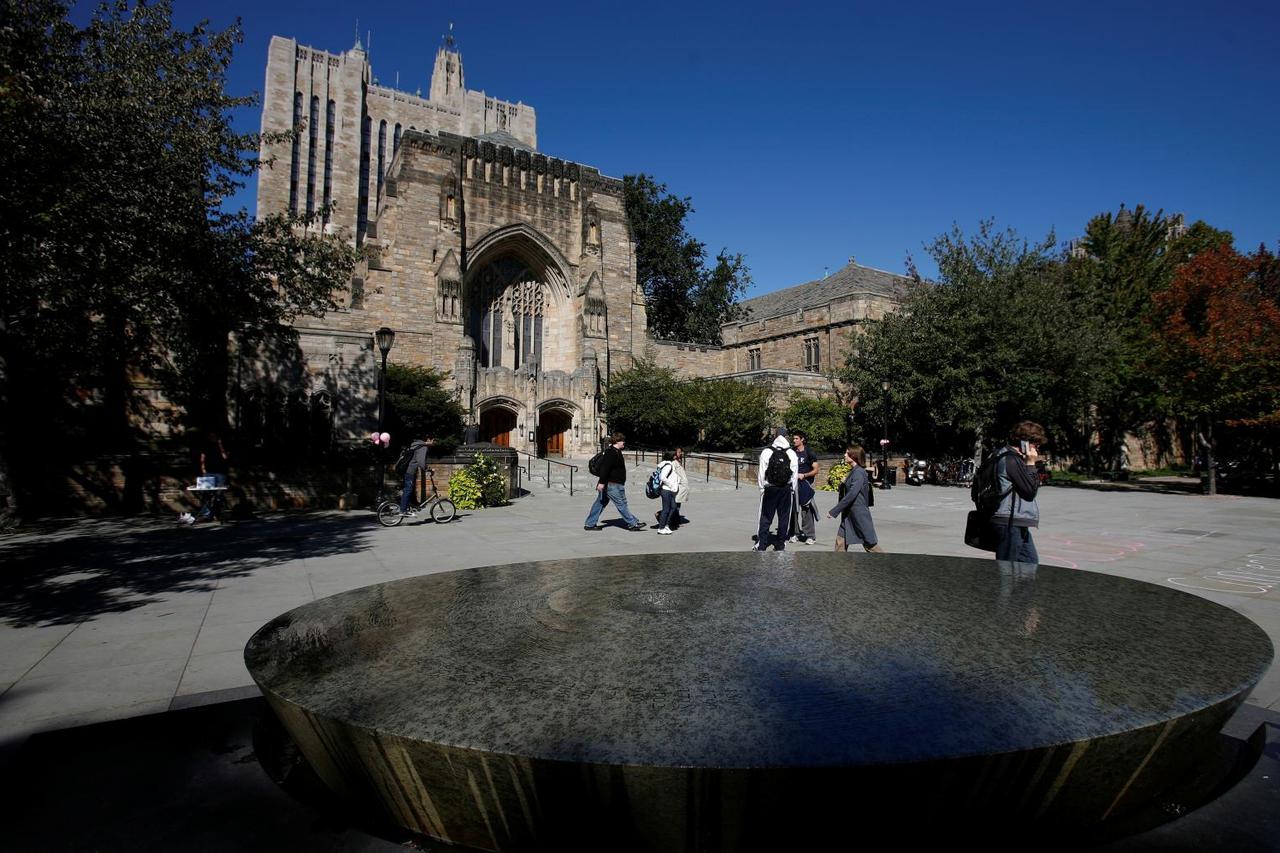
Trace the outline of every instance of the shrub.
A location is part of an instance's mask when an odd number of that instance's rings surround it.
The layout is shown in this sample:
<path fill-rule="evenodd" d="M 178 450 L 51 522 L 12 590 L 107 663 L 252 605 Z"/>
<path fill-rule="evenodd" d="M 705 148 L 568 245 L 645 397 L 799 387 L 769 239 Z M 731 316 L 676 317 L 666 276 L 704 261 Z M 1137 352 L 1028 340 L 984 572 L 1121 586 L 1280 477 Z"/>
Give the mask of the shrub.
<path fill-rule="evenodd" d="M 396 451 L 416 438 L 431 436 L 437 438 L 435 453 L 449 453 L 457 445 L 463 431 L 463 410 L 444 385 L 448 375 L 430 368 L 410 365 L 388 364 L 386 378 L 387 428 L 393 437 L 393 444 Z"/>
<path fill-rule="evenodd" d="M 689 410 L 689 399 L 685 384 L 680 381 L 673 370 L 657 367 L 651 362 L 638 359 L 634 367 L 614 374 L 607 390 L 606 403 L 610 431 L 620 431 L 626 434 L 630 444 L 637 447 L 668 447 L 678 444 L 690 444 L 694 434 L 693 423 Z"/>
<path fill-rule="evenodd" d="M 848 474 L 852 466 L 843 459 L 832 465 L 827 476 L 825 483 L 818 488 L 825 491 L 838 491 L 840 485 Z"/>
<path fill-rule="evenodd" d="M 789 399 L 789 404 L 783 416 L 783 422 L 790 431 L 801 430 L 806 433 L 809 446 L 814 449 L 833 452 L 842 451 L 846 442 L 846 416 L 849 411 L 836 400 L 828 397 L 815 399 L 794 392 Z"/>
<path fill-rule="evenodd" d="M 766 386 L 732 380 L 703 380 L 699 379 L 686 386 L 691 408 L 701 433 L 699 445 L 707 450 L 733 451 L 759 447 L 774 417 L 774 412 L 769 402 L 770 391 Z"/>
<path fill-rule="evenodd" d="M 469 468 L 459 468 L 453 473 L 448 482 L 449 496 L 458 510 L 472 510 L 480 507 L 483 493 L 480 486 L 470 472 Z"/>
<path fill-rule="evenodd" d="M 482 454 L 476 454 L 473 458 L 473 462 L 466 469 L 480 490 L 480 500 L 482 506 L 498 506 L 507 503 L 507 487 L 506 482 L 496 463 L 489 457 Z"/>

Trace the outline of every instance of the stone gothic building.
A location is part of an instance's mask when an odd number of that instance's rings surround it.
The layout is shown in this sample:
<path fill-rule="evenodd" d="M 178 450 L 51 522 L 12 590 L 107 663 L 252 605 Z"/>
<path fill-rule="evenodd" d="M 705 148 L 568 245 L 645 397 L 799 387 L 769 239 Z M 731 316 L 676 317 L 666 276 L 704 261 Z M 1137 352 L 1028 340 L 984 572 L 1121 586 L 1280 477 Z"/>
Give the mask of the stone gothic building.
<path fill-rule="evenodd" d="M 747 301 L 747 319 L 725 326 L 722 347 L 655 341 L 647 336 L 645 299 L 636 282 L 634 249 L 624 211 L 622 182 L 586 165 L 562 160 L 537 151 L 535 110 L 464 89 L 462 57 L 449 39 L 437 52 L 428 99 L 378 86 L 360 43 L 344 54 L 329 54 L 275 36 L 269 49 L 262 123 L 263 133 L 298 128 L 292 141 L 263 148 L 274 165 L 259 176 L 258 211 L 315 212 L 332 202 L 334 211 L 316 226 L 350 236 L 365 252 L 344 305 L 322 319 L 298 320 L 302 348 L 291 394 L 347 402 L 330 408 L 335 436 L 354 438 L 372 429 L 376 408 L 374 330 L 386 325 L 397 331 L 392 361 L 432 366 L 451 375 L 455 392 L 483 439 L 540 455 L 586 455 L 599 445 L 606 426 L 601 400 L 611 375 L 643 357 L 691 376 L 744 378 L 769 383 L 782 398 L 789 388 L 816 394 L 831 390 L 821 371 L 839 365 L 842 336 L 857 323 L 893 309 L 904 285 L 903 278 L 852 264 L 829 277 Z M 242 394 L 258 394 L 253 382 L 280 382 L 270 369 L 240 383 Z"/>

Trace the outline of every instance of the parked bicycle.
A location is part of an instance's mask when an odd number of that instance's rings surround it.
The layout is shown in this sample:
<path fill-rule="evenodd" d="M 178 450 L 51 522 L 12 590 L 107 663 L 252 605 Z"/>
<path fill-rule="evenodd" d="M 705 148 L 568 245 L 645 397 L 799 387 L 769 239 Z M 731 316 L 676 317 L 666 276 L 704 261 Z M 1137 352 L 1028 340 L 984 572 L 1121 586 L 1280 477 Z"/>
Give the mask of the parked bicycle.
<path fill-rule="evenodd" d="M 401 514 L 398 500 L 385 500 L 377 507 L 377 518 L 379 523 L 387 527 L 397 526 L 407 517 L 413 517 L 420 513 L 428 513 L 435 523 L 448 523 L 457 517 L 456 505 L 449 499 L 439 495 L 431 468 L 423 472 L 430 485 L 430 493 L 420 501 L 411 502 L 409 513 Z"/>

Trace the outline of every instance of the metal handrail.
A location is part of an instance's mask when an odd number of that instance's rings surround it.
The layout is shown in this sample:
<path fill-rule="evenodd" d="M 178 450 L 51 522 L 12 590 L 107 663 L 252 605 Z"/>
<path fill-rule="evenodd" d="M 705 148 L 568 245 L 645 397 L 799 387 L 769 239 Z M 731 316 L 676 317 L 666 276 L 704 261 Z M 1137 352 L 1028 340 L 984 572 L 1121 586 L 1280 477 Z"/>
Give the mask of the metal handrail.
<path fill-rule="evenodd" d="M 569 495 L 573 496 L 574 491 L 573 480 L 573 475 L 578 469 L 577 465 L 556 460 L 546 457 L 540 458 L 533 454 L 516 449 L 516 453 L 529 458 L 529 475 L 532 480 L 532 461 L 545 461 L 547 465 L 547 474 L 546 478 L 547 488 L 551 488 L 551 465 L 558 465 L 569 469 Z M 523 489 L 521 479 L 518 474 L 517 490 Z M 525 470 L 522 466 L 518 465 L 516 470 L 521 473 Z"/>
<path fill-rule="evenodd" d="M 734 467 L 734 477 L 735 489 L 740 489 L 740 473 L 741 467 L 756 464 L 756 460 L 748 458 L 701 452 L 690 452 L 685 455 L 686 460 L 702 459 L 706 461 L 704 482 L 710 482 L 710 469 L 712 462 L 725 463 L 732 463 Z M 635 463 L 639 465 L 649 453 L 653 453 L 656 459 L 660 458 L 662 451 L 653 450 L 648 448 L 628 448 L 626 452 L 632 453 L 635 459 Z M 686 465 L 686 471 L 690 467 Z"/>

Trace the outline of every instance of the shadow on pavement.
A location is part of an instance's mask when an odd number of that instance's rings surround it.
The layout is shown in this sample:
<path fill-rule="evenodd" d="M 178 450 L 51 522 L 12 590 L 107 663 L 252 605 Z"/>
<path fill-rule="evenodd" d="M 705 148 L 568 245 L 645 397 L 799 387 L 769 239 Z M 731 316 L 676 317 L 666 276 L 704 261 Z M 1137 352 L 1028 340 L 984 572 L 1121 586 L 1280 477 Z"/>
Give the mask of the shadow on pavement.
<path fill-rule="evenodd" d="M 349 514 L 281 515 L 234 523 L 193 527 L 147 522 L 77 520 L 34 536 L 24 535 L 0 542 L 0 620 L 16 626 L 69 624 L 106 613 L 126 612 L 160 599 L 165 594 L 211 590 L 222 579 L 246 575 L 262 568 L 297 559 L 359 553 L 369 549 L 376 526 L 370 513 Z"/>

